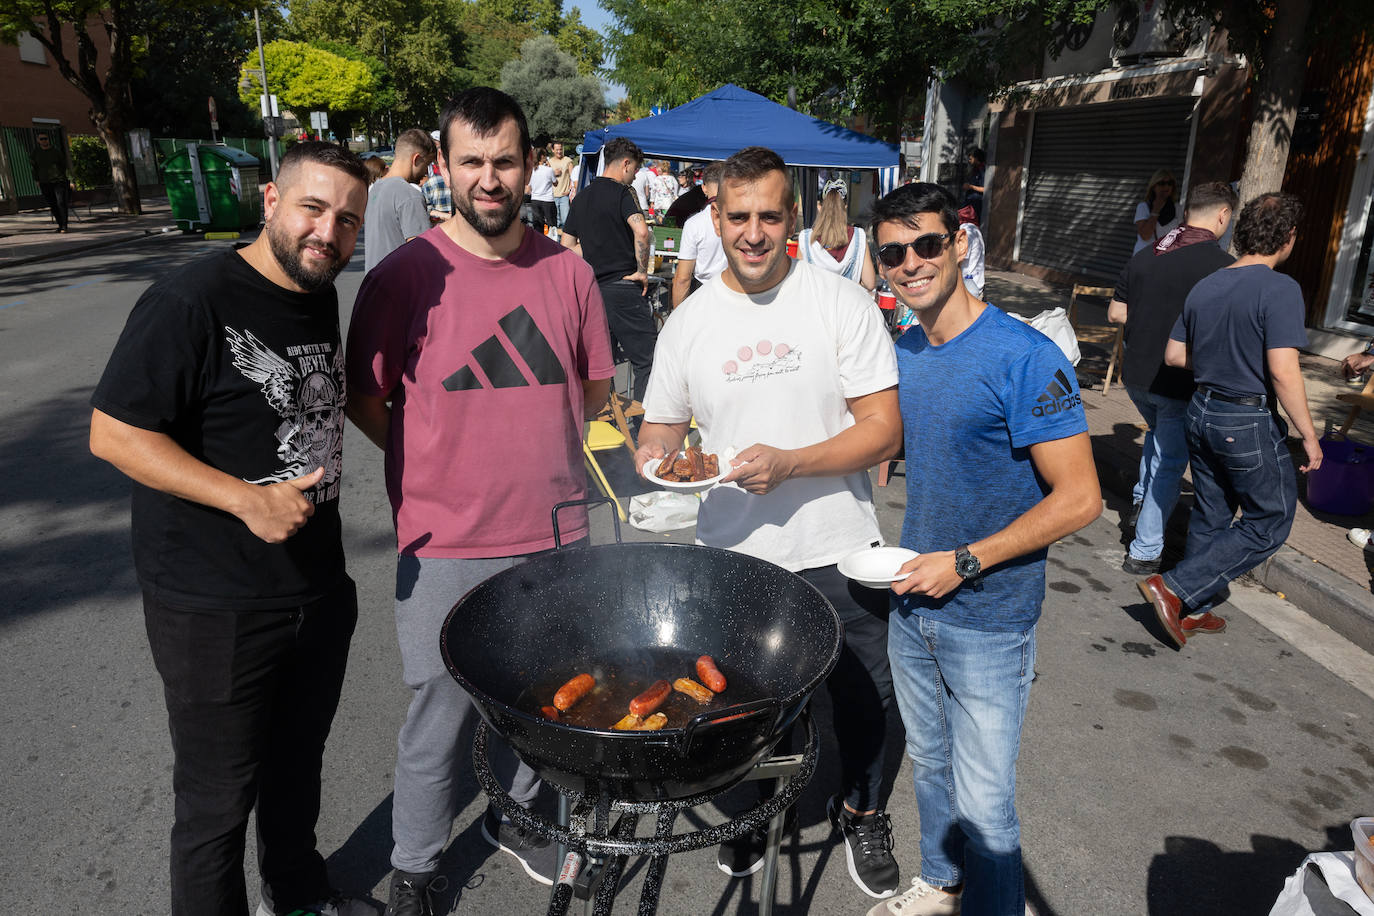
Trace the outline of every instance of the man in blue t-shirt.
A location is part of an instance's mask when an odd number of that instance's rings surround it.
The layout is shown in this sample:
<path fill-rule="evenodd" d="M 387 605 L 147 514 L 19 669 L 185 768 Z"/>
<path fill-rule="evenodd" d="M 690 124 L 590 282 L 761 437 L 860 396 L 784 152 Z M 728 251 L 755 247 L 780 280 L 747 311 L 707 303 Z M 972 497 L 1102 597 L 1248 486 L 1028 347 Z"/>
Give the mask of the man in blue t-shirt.
<path fill-rule="evenodd" d="M 1287 424 L 1272 410 L 1276 397 L 1300 434 L 1307 461 L 1302 471 L 1316 470 L 1323 460 L 1320 442 L 1310 416 L 1297 350 L 1307 345 L 1302 294 L 1298 282 L 1274 269 L 1291 255 L 1302 205 L 1294 195 L 1270 193 L 1259 196 L 1243 208 L 1234 231 L 1239 260 L 1199 282 L 1188 296 L 1164 353 L 1167 365 L 1193 368 L 1197 387 L 1185 417 L 1195 499 L 1183 561 L 1167 574 L 1151 576 L 1138 584 L 1170 638 L 1181 648 L 1190 634 L 1222 632 L 1226 622 L 1211 610 L 1225 598 L 1227 585 L 1271 556 L 1285 541 L 1293 521 L 1296 504 L 1296 480 L 1287 443 Z"/>
<path fill-rule="evenodd" d="M 932 183 L 905 184 L 873 206 L 873 230 L 883 277 L 919 320 L 898 342 L 899 394 L 909 475 L 901 545 L 921 553 L 902 567 L 889 624 L 889 657 L 914 773 L 921 834 L 921 874 L 905 893 L 875 906 L 869 916 L 921 913 L 1020 914 L 1024 908 L 1019 826 L 1014 804 L 1015 766 L 1035 657 L 1035 630 L 1045 590 L 1044 569 L 1048 545 L 1093 521 L 1101 513 L 1101 498 L 1078 387 L 1070 364 L 1050 339 L 968 293 L 958 264 L 968 248 L 952 195 Z"/>

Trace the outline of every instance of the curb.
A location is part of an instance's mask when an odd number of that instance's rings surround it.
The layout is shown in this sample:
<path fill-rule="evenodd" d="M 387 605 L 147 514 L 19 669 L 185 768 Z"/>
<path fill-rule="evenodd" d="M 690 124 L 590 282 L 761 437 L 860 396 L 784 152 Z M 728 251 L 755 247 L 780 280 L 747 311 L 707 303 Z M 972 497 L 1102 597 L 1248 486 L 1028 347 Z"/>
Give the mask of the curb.
<path fill-rule="evenodd" d="M 1374 653 L 1374 597 L 1355 582 L 1286 545 L 1244 578 L 1281 596 L 1365 651 Z M 1117 451 L 1106 446 L 1094 446 L 1094 455 L 1101 485 L 1129 501 L 1139 467 Z M 1168 526 L 1171 533 L 1186 536 L 1187 512 L 1176 511 Z"/>
<path fill-rule="evenodd" d="M 60 248 L 37 254 L 6 260 L 0 263 L 0 270 L 12 267 L 45 261 L 138 240 L 153 236 L 168 234 L 177 230 L 174 223 L 166 227 L 155 229 L 132 230 L 126 233 L 97 240 L 62 244 Z"/>

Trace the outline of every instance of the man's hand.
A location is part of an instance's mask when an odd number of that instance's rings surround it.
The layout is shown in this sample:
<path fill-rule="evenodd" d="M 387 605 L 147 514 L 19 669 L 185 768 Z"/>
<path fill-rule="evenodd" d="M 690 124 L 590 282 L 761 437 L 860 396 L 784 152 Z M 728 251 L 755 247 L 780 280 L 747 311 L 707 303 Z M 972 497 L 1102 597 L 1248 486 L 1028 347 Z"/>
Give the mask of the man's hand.
<path fill-rule="evenodd" d="M 641 286 L 642 294 L 647 296 L 648 292 L 649 280 L 647 273 L 644 271 L 638 271 L 622 278 L 623 280 L 637 283 Z"/>
<path fill-rule="evenodd" d="M 289 480 L 268 485 L 251 485 L 245 493 L 244 504 L 233 512 L 258 537 L 268 543 L 282 543 L 302 528 L 315 511 L 314 504 L 303 495 L 304 491 L 314 488 L 323 477 L 325 468 L 320 467 L 309 474 Z"/>
<path fill-rule="evenodd" d="M 898 573 L 909 573 L 905 578 L 893 583 L 891 587 L 896 594 L 916 594 L 938 599 L 952 592 L 962 584 L 963 580 L 956 571 L 954 550 L 921 554 L 902 565 Z"/>
<path fill-rule="evenodd" d="M 1352 379 L 1358 376 L 1374 365 L 1374 355 L 1361 352 L 1347 356 L 1341 363 L 1342 371 L 1345 378 Z"/>
<path fill-rule="evenodd" d="M 659 442 L 650 442 L 645 444 L 641 444 L 635 453 L 633 461 L 636 473 L 646 479 L 644 468 L 650 462 L 660 461 L 667 456 L 668 450 Z"/>
<path fill-rule="evenodd" d="M 738 453 L 730 462 L 732 469 L 720 483 L 734 482 L 748 492 L 758 495 L 766 494 L 791 477 L 797 470 L 797 460 L 794 452 L 756 443 Z"/>
<path fill-rule="evenodd" d="M 1323 455 L 1319 439 L 1315 437 L 1303 437 L 1302 443 L 1308 462 L 1299 469 L 1306 473 L 1317 470 L 1322 465 Z"/>

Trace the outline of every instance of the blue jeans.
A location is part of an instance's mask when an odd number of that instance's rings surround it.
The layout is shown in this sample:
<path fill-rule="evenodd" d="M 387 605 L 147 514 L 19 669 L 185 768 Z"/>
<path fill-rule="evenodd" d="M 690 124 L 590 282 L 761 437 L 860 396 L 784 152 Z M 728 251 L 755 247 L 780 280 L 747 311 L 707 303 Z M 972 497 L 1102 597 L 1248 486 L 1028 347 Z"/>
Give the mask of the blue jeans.
<path fill-rule="evenodd" d="M 555 196 L 554 200 L 557 216 L 557 225 L 560 229 L 565 222 L 569 213 L 570 207 L 570 199 L 568 195 L 562 196 Z"/>
<path fill-rule="evenodd" d="M 1189 456 L 1186 432 L 1186 413 L 1189 402 L 1152 393 L 1146 389 L 1128 386 L 1126 390 L 1149 428 L 1144 439 L 1138 482 L 1133 492 L 1134 501 L 1142 503 L 1133 540 L 1129 547 L 1129 555 L 1140 560 L 1156 560 L 1162 555 L 1165 527 L 1178 499 L 1183 474 L 1188 465 Z"/>
<path fill-rule="evenodd" d="M 1187 410 L 1187 432 L 1195 495 L 1184 560 L 1163 577 L 1166 585 L 1194 612 L 1210 610 L 1214 599 L 1233 580 L 1254 568 L 1278 550 L 1291 530 L 1296 504 L 1296 476 L 1286 442 L 1286 426 L 1264 406 L 1248 406 L 1222 401 L 1199 389 Z"/>
<path fill-rule="evenodd" d="M 961 911 L 968 916 L 1022 916 L 1025 904 L 1018 816 L 1015 809 L 1015 769 L 1023 720 L 1034 674 L 1035 627 L 1019 632 L 994 632 L 969 629 L 894 609 L 889 622 L 889 653 L 896 696 L 905 727 L 908 753 L 912 760 L 921 834 L 921 878 L 931 885 L 946 887 L 965 881 Z"/>

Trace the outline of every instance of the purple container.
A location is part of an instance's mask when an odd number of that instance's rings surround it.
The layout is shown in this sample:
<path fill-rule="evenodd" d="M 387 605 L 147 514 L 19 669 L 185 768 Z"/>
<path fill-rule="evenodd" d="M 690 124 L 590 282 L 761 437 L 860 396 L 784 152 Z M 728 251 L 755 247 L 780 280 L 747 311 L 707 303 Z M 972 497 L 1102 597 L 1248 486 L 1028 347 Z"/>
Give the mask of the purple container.
<path fill-rule="evenodd" d="M 1320 468 L 1307 474 L 1307 498 L 1310 508 L 1332 514 L 1355 516 L 1365 515 L 1374 509 L 1374 447 L 1333 433 L 1322 438 L 1323 461 Z"/>

